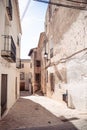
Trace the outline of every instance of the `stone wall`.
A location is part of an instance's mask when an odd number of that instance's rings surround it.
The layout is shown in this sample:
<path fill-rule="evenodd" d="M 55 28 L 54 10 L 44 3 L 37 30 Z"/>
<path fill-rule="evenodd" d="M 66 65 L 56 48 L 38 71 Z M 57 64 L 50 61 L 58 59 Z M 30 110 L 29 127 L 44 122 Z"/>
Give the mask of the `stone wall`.
<path fill-rule="evenodd" d="M 47 33 L 49 47 L 50 45 L 50 39 L 52 39 L 53 43 L 53 57 L 50 59 L 49 64 L 47 68 L 49 76 L 50 76 L 50 73 L 54 73 L 55 77 L 55 86 L 54 91 L 51 91 L 50 84 L 50 80 L 47 84 L 47 92 L 48 96 L 50 96 L 58 100 L 62 100 L 63 96 L 63 94 L 68 94 L 68 106 L 72 108 L 83 109 L 87 109 L 87 88 L 86 77 L 87 73 L 86 68 L 87 63 L 86 61 L 87 41 L 87 12 L 78 10 L 65 8 L 60 7 L 55 9 L 54 10 L 54 11 L 50 20 L 48 23 L 48 16 L 46 19 L 47 31 L 46 35 Z M 54 64 L 56 67 L 56 72 L 55 69 Z M 50 9 L 46 10 L 49 11 L 49 10 Z M 47 49 L 50 50 L 50 48 Z M 56 73 L 57 70 L 57 75 Z"/>

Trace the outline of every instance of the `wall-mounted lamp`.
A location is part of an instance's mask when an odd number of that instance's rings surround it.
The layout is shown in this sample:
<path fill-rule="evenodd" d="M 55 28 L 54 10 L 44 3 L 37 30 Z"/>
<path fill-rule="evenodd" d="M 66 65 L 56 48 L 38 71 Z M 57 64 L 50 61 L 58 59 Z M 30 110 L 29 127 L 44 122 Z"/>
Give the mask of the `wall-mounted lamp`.
<path fill-rule="evenodd" d="M 48 53 L 46 51 L 44 54 L 44 57 L 47 61 L 51 59 L 48 59 Z"/>
<path fill-rule="evenodd" d="M 45 52 L 44 54 L 44 58 L 47 58 L 48 57 L 48 53 Z"/>

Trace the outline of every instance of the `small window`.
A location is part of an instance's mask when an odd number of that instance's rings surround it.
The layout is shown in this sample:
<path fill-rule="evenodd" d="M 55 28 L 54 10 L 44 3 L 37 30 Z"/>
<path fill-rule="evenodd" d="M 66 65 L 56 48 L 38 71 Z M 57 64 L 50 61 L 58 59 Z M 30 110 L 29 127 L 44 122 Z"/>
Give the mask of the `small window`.
<path fill-rule="evenodd" d="M 19 47 L 19 37 L 17 35 L 17 44 Z"/>
<path fill-rule="evenodd" d="M 32 63 L 30 63 L 30 68 L 32 68 Z"/>
<path fill-rule="evenodd" d="M 49 5 L 49 22 L 52 16 L 52 5 Z"/>
<path fill-rule="evenodd" d="M 38 60 L 36 60 L 36 67 L 40 67 L 41 66 L 41 62 Z"/>
<path fill-rule="evenodd" d="M 48 71 L 46 71 L 46 82 L 48 82 Z"/>
<path fill-rule="evenodd" d="M 53 73 L 50 73 L 50 79 L 51 91 L 54 91 L 55 83 L 55 78 Z"/>
<path fill-rule="evenodd" d="M 35 50 L 34 54 L 34 58 L 37 58 L 37 52 Z"/>
<path fill-rule="evenodd" d="M 6 7 L 7 13 L 9 17 L 10 20 L 12 20 L 12 5 L 11 0 L 7 0 L 6 3 Z"/>
<path fill-rule="evenodd" d="M 40 78 L 41 78 L 39 73 L 35 74 L 35 80 L 36 82 L 40 82 Z"/>
<path fill-rule="evenodd" d="M 31 78 L 29 78 L 29 83 L 31 83 Z"/>
<path fill-rule="evenodd" d="M 24 68 L 24 64 L 21 64 L 21 68 Z"/>
<path fill-rule="evenodd" d="M 50 58 L 54 57 L 53 56 L 53 40 L 51 36 L 50 43 Z"/>
<path fill-rule="evenodd" d="M 26 73 L 22 72 L 20 74 L 20 80 L 24 80 L 25 78 L 25 74 Z"/>

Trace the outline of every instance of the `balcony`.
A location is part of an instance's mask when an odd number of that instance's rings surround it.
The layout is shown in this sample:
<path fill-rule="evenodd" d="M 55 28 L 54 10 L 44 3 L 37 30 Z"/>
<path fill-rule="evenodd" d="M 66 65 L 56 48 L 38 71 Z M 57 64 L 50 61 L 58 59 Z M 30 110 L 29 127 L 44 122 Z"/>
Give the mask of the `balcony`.
<path fill-rule="evenodd" d="M 1 50 L 1 56 L 5 59 L 10 62 L 16 62 L 16 47 L 13 40 L 12 36 L 6 35 L 2 36 L 4 37 L 4 48 L 5 49 Z"/>
<path fill-rule="evenodd" d="M 9 17 L 10 20 L 12 20 L 12 5 L 11 0 L 6 0 L 6 7 L 7 13 Z"/>
<path fill-rule="evenodd" d="M 21 69 L 21 59 L 17 58 L 16 61 L 16 68 Z"/>

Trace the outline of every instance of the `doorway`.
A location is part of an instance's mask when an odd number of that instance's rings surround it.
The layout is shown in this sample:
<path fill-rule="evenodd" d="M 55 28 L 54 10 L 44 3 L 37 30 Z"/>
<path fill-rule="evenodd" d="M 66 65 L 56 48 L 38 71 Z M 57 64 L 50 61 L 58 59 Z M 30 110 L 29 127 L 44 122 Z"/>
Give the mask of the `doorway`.
<path fill-rule="evenodd" d="M 2 74 L 1 77 L 1 117 L 5 111 L 7 107 L 7 74 Z"/>
<path fill-rule="evenodd" d="M 25 82 L 21 82 L 20 85 L 20 91 L 25 91 Z"/>

